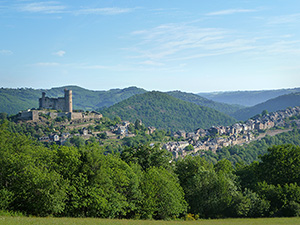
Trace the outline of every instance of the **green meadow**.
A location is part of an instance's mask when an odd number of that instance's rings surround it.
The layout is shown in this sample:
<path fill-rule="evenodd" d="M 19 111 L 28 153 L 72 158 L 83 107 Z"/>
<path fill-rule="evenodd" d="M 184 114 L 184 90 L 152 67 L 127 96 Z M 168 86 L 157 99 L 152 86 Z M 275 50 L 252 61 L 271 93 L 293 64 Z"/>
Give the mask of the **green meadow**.
<path fill-rule="evenodd" d="M 257 225 L 261 224 L 266 225 L 293 225 L 300 224 L 300 218 L 296 217 L 292 218 L 270 218 L 248 219 L 218 219 L 208 220 L 186 221 L 162 221 L 140 220 L 122 220 L 108 219 L 86 218 L 56 218 L 22 217 L 0 217 L 0 224 L 3 225 L 51 225 L 55 224 L 60 225 L 172 225 L 221 225 Z"/>

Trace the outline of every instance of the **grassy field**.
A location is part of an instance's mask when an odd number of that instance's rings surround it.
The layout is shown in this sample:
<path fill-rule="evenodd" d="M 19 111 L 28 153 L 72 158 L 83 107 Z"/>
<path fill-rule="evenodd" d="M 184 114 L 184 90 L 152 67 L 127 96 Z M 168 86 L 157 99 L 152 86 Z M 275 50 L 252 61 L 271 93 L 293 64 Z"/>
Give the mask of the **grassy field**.
<path fill-rule="evenodd" d="M 53 224 L 58 225 L 174 225 L 236 225 L 289 225 L 300 224 L 300 218 L 274 218 L 252 219 L 230 219 L 208 220 L 186 221 L 152 221 L 130 220 L 113 220 L 105 219 L 83 218 L 46 218 L 24 217 L 0 217 L 0 224 L 3 225 L 53 225 Z"/>

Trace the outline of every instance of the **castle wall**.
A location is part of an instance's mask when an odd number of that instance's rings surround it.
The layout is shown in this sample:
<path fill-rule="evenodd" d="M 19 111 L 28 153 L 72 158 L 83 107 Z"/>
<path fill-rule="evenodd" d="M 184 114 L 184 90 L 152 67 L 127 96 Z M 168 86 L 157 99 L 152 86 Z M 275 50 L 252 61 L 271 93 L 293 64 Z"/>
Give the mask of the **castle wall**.
<path fill-rule="evenodd" d="M 39 118 L 39 112 L 36 110 L 32 110 L 34 111 L 24 111 L 20 113 L 19 118 L 19 119 L 24 120 L 28 120 L 37 121 Z"/>
<path fill-rule="evenodd" d="M 70 90 L 66 90 L 65 88 L 65 96 L 63 97 L 55 98 L 51 98 L 44 96 L 46 95 L 44 91 L 42 94 L 42 98 L 39 99 L 39 108 L 42 109 L 51 109 L 60 110 L 63 112 L 71 112 L 73 111 L 72 106 L 72 91 Z"/>

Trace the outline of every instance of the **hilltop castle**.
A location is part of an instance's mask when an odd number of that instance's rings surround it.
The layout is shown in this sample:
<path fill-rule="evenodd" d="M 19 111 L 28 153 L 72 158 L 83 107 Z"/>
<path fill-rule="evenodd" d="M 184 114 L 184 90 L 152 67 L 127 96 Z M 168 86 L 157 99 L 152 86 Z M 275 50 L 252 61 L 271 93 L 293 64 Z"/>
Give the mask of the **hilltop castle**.
<path fill-rule="evenodd" d="M 44 92 L 43 91 L 42 96 L 43 97 L 39 98 L 39 109 L 51 109 L 60 110 L 63 112 L 71 112 L 73 111 L 72 106 L 72 91 L 70 90 L 65 89 L 64 92 L 64 97 L 54 98 L 45 97 L 46 93 Z"/>
<path fill-rule="evenodd" d="M 54 119 L 58 117 L 66 117 L 70 119 L 71 120 L 83 121 L 84 122 L 88 120 L 94 119 L 98 119 L 102 118 L 102 114 L 93 111 L 91 112 L 73 112 L 72 99 L 72 91 L 70 90 L 65 89 L 64 92 L 64 97 L 52 98 L 46 97 L 46 93 L 44 92 L 43 91 L 42 96 L 43 97 L 39 98 L 39 110 L 33 109 L 29 109 L 25 111 L 23 111 L 18 114 L 18 119 L 20 120 L 31 121 L 39 121 L 40 116 L 43 115 L 47 115 L 52 119 Z M 50 111 L 46 109 L 59 110 L 61 111 L 56 112 Z"/>

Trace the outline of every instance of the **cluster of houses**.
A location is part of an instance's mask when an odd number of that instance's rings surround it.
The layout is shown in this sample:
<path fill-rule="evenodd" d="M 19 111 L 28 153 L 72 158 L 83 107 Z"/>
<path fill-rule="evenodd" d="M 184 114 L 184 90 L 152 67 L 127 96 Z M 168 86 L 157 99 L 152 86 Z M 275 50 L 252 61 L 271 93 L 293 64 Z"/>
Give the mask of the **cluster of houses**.
<path fill-rule="evenodd" d="M 93 131 L 89 130 L 85 127 L 84 127 L 74 134 L 70 134 L 69 132 L 58 134 L 57 133 L 44 136 L 40 137 L 38 141 L 45 142 L 55 142 L 56 144 L 63 145 L 66 140 L 74 136 L 79 136 L 85 139 L 88 139 L 93 136 L 96 137 L 98 133 L 99 134 L 101 133 L 105 133 L 107 138 L 112 139 L 121 139 L 125 137 L 134 137 L 135 135 L 136 134 L 130 132 L 129 130 L 130 130 L 129 126 L 133 124 L 128 121 L 123 121 L 119 124 L 114 125 L 116 126 L 111 126 L 109 131 L 104 131 L 106 132 L 100 131 Z M 146 133 L 151 134 L 157 129 L 153 127 L 148 127 L 148 129 Z M 72 121 L 68 123 L 75 126 L 77 121 L 76 121 Z M 140 125 L 142 125 L 142 123 L 140 120 Z M 87 124 L 91 125 L 91 122 Z M 89 122 L 91 121 L 87 121 L 85 122 Z"/>
<path fill-rule="evenodd" d="M 184 141 L 173 142 L 169 142 L 163 145 L 163 148 L 171 152 L 175 158 L 178 158 L 180 155 L 184 157 L 186 155 L 192 153 L 196 153 L 199 151 L 207 151 L 209 150 L 215 152 L 219 149 L 225 147 L 233 145 L 240 145 L 249 142 L 254 139 L 254 133 L 258 131 L 258 132 L 272 128 L 276 126 L 279 127 L 285 127 L 287 124 L 285 119 L 296 115 L 300 115 L 300 107 L 294 107 L 274 112 L 260 116 L 250 119 L 243 123 L 237 123 L 231 126 L 220 126 L 212 127 L 208 129 L 203 129 L 199 128 L 194 132 L 187 133 L 182 130 L 178 131 L 173 134 L 174 137 L 184 139 Z M 194 146 L 192 151 L 186 147 L 190 145 Z M 296 123 L 300 125 L 300 120 L 297 120 Z"/>
<path fill-rule="evenodd" d="M 44 142 L 55 142 L 56 144 L 63 145 L 67 140 L 68 139 L 74 136 L 78 136 L 83 137 L 86 139 L 87 139 L 92 136 L 93 136 L 89 130 L 85 128 L 84 128 L 80 130 L 79 129 L 79 133 L 71 134 L 69 132 L 65 132 L 60 134 L 52 134 L 40 137 L 39 140 L 39 141 Z"/>
<path fill-rule="evenodd" d="M 122 121 L 122 123 L 120 124 L 116 124 L 115 126 L 111 126 L 110 129 L 112 133 L 119 135 L 120 140 L 121 139 L 125 137 L 132 137 L 136 135 L 134 134 L 129 131 L 129 126 L 133 123 L 131 123 L 128 121 Z M 154 127 L 150 126 L 151 127 L 148 127 L 146 132 L 147 134 L 151 134 L 157 129 Z M 142 126 L 142 122 L 143 121 L 139 120 L 139 125 Z"/>

